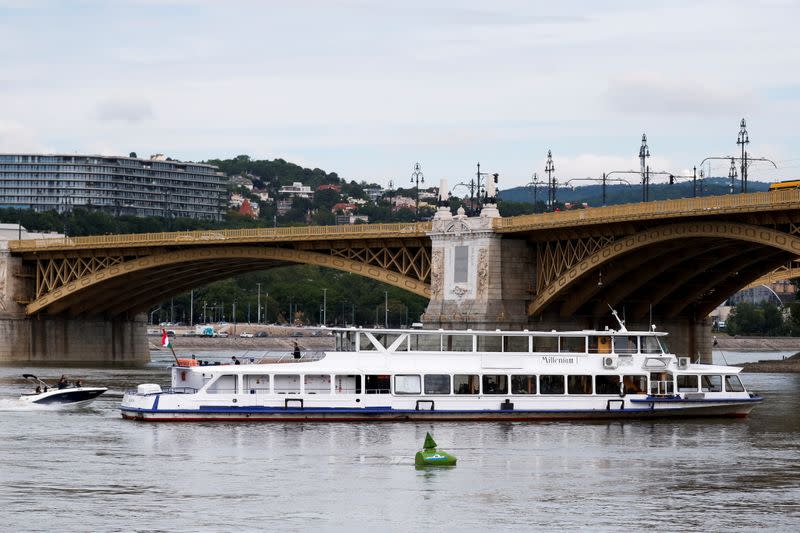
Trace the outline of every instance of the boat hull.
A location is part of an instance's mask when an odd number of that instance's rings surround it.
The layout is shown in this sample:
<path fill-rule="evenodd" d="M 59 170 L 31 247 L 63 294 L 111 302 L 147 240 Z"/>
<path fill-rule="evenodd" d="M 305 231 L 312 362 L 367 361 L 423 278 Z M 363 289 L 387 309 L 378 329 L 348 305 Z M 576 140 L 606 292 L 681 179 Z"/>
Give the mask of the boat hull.
<path fill-rule="evenodd" d="M 761 399 L 757 397 L 746 401 L 706 402 L 682 402 L 663 406 L 656 403 L 649 403 L 637 407 L 585 410 L 483 410 L 479 411 L 375 409 L 301 408 L 243 407 L 211 407 L 194 410 L 182 409 L 153 409 L 121 408 L 121 414 L 124 419 L 154 422 L 232 421 L 295 422 L 373 422 L 432 421 L 506 421 L 578 420 L 639 419 L 692 417 L 745 417 Z"/>
<path fill-rule="evenodd" d="M 40 394 L 23 395 L 20 399 L 38 405 L 59 405 L 79 407 L 85 406 L 89 404 L 102 394 L 108 390 L 104 387 L 84 387 L 80 388 L 56 389 Z"/>

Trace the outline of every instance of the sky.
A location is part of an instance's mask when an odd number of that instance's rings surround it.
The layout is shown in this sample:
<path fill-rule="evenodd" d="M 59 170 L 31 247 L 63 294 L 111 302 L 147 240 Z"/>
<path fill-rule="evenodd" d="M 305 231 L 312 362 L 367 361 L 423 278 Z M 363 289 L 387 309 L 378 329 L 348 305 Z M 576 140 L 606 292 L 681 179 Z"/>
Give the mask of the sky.
<path fill-rule="evenodd" d="M 436 1 L 296 0 L 292 1 L 204 0 L 0 0 L 0 153 L 165 154 L 176 159 L 198 161 L 247 154 L 256 159 L 281 158 L 305 166 L 324 169 L 351 180 L 410 186 L 414 164 L 419 161 L 427 184 L 436 186 L 443 177 L 452 189 L 472 176 L 479 161 L 482 171 L 500 173 L 500 189 L 528 184 L 535 174 L 542 180 L 548 150 L 552 151 L 557 180 L 600 177 L 604 171 L 638 169 L 642 133 L 647 133 L 651 170 L 686 175 L 705 158 L 740 154 L 736 142 L 742 117 L 747 120 L 750 156 L 772 159 L 778 166 L 755 161 L 749 178 L 766 181 L 800 177 L 800 2 L 787 0 L 711 1 Z M 729 161 L 711 160 L 711 174 L 728 176 Z"/>

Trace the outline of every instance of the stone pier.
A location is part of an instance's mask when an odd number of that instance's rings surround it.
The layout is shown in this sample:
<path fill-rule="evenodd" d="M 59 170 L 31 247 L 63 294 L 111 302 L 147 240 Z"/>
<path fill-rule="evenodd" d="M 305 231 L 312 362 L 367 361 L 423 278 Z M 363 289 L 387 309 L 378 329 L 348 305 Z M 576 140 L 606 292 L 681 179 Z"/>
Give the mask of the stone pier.
<path fill-rule="evenodd" d="M 61 316 L 51 317 L 28 317 L 25 312 L 25 302 L 30 301 L 34 292 L 34 275 L 25 268 L 20 258 L 10 256 L 6 244 L 9 238 L 35 236 L 14 225 L 10 235 L 3 235 L 5 228 L 0 227 L 0 363 L 53 363 L 139 365 L 149 362 L 149 347 L 146 335 L 146 318 L 143 314 L 132 320 Z"/>

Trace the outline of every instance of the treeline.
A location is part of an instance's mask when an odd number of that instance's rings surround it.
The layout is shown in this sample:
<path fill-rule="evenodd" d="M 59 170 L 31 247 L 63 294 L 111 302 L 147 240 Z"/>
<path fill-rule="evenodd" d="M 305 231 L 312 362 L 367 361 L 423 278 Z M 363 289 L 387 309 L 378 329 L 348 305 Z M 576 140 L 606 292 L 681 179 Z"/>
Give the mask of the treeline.
<path fill-rule="evenodd" d="M 791 302 L 782 308 L 771 302 L 765 301 L 757 304 L 742 302 L 736 305 L 732 310 L 725 324 L 725 330 L 730 335 L 777 336 L 800 336 L 800 302 Z"/>
<path fill-rule="evenodd" d="M 299 324 L 313 325 L 322 323 L 323 303 L 327 304 L 326 321 L 328 325 L 384 325 L 386 320 L 390 327 L 408 326 L 419 320 L 427 305 L 427 299 L 397 288 L 354 274 L 308 265 L 287 266 L 241 275 L 196 289 L 193 295 L 187 293 L 152 308 L 149 318 L 152 323 L 170 322 L 195 323 L 222 321 L 244 323 L 257 321 L 260 283 L 261 323 Z"/>

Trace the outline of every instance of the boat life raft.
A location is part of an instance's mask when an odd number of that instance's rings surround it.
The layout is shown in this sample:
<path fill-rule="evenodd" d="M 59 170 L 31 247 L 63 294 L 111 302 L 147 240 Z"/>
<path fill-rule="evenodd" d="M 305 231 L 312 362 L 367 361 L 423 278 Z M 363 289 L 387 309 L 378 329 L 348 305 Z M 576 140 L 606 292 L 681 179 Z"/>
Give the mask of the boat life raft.
<path fill-rule="evenodd" d="M 415 458 L 415 466 L 456 466 L 457 458 L 453 455 L 437 449 L 437 445 L 430 433 L 426 433 L 426 438 L 423 446 L 423 450 L 416 453 Z"/>

